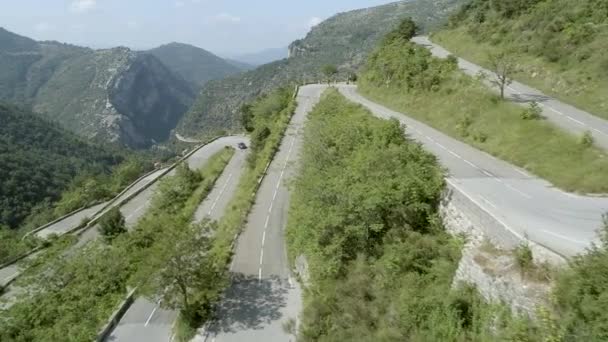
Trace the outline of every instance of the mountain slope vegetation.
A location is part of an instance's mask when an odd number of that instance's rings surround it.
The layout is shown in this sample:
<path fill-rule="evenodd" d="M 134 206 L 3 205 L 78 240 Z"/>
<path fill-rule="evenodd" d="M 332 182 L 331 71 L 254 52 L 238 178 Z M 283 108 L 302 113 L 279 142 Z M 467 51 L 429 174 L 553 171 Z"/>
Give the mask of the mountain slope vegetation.
<path fill-rule="evenodd" d="M 241 72 L 243 69 L 234 64 L 233 62 L 225 60 L 203 49 L 191 45 L 178 43 L 170 43 L 148 51 L 146 51 L 156 57 L 171 70 L 189 82 L 197 88 L 200 88 L 210 80 L 221 79 L 227 76 Z"/>
<path fill-rule="evenodd" d="M 145 147 L 168 138 L 170 132 L 192 103 L 195 92 L 187 82 L 173 73 L 156 58 L 149 54 L 138 54 L 126 48 L 95 50 L 53 42 L 40 42 L 0 29 L 0 99 L 26 106 L 80 135 L 104 141 L 117 142 L 134 147 Z"/>
<path fill-rule="evenodd" d="M 426 29 L 435 27 L 446 18 L 449 12 L 461 3 L 461 0 L 438 0 L 432 1 L 417 0 L 413 1 L 402 1 L 387 5 L 338 14 L 315 27 L 311 31 L 304 39 L 294 42 L 290 47 L 290 58 L 264 65 L 254 70 L 222 80 L 209 82 L 202 90 L 191 110 L 184 117 L 177 128 L 183 135 L 206 135 L 218 130 L 240 129 L 239 118 L 241 105 L 264 93 L 294 81 L 307 82 L 315 82 L 322 79 L 321 67 L 326 64 L 337 65 L 343 76 L 352 73 L 364 62 L 366 56 L 373 48 L 378 40 L 405 16 L 411 16 Z"/>
<path fill-rule="evenodd" d="M 557 0 L 507 1 L 472 0 L 450 19 L 448 27 L 432 36 L 434 40 L 456 54 L 486 66 L 488 65 L 488 54 L 493 51 L 502 50 L 510 54 L 517 63 L 519 71 L 514 77 L 547 93 L 601 117 L 608 118 L 608 57 L 604 52 L 608 50 L 608 2 L 601 0 L 583 0 L 579 1 Z"/>
<path fill-rule="evenodd" d="M 10 105 L 0 103 L 0 225 L 16 228 L 31 212 L 34 207 L 45 202 L 49 203 L 59 199 L 61 194 L 77 175 L 108 173 L 111 167 L 122 161 L 123 157 L 103 148 L 90 145 L 75 135 L 64 130 L 56 124 L 45 121 L 29 111 Z"/>

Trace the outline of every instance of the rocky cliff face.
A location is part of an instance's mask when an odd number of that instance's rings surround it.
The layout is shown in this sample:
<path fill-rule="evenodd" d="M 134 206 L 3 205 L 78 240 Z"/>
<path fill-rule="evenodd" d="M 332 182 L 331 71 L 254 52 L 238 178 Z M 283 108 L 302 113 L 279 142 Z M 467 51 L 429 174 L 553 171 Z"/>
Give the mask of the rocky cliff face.
<path fill-rule="evenodd" d="M 195 94 L 191 86 L 164 66 L 156 57 L 148 54 L 140 54 L 123 47 L 104 50 L 93 50 L 52 42 L 36 42 L 0 29 L 0 61 L 7 62 L 0 64 L 0 99 L 29 105 L 37 112 L 46 116 L 72 131 L 88 138 L 123 144 L 133 147 L 145 147 L 168 138 L 171 131 L 192 103 Z M 12 48 L 4 50 L 2 46 L 3 42 Z"/>

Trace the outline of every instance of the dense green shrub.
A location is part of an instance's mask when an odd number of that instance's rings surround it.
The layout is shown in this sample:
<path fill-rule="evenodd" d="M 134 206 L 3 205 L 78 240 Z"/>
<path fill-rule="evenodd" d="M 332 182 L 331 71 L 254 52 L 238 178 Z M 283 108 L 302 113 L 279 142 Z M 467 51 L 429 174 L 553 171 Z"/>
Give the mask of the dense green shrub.
<path fill-rule="evenodd" d="M 466 287 L 451 290 L 452 280 L 460 255 L 460 243 L 445 232 L 437 215 L 437 207 L 443 186 L 443 172 L 433 156 L 405 137 L 397 121 L 385 121 L 375 118 L 362 107 L 348 102 L 335 91 L 326 93 L 310 115 L 305 130 L 300 174 L 295 182 L 288 222 L 287 238 L 290 258 L 305 254 L 309 263 L 311 283 L 305 294 L 305 306 L 299 331 L 300 341 L 483 341 L 506 336 L 515 322 L 508 312 L 485 304 L 474 289 Z"/>

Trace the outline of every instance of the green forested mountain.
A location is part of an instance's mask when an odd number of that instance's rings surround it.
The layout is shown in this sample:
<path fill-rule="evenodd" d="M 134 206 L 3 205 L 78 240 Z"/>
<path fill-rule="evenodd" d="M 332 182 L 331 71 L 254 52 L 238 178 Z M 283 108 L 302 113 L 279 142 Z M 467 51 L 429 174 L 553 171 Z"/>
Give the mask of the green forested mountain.
<path fill-rule="evenodd" d="M 411 16 L 426 29 L 434 27 L 444 19 L 462 0 L 416 0 L 412 1 L 402 1 L 382 6 L 339 14 L 314 27 L 306 37 L 291 44 L 289 58 L 261 66 L 249 72 L 218 81 L 211 81 L 204 87 L 192 108 L 184 117 L 178 126 L 178 130 L 186 135 L 208 134 L 219 129 L 239 128 L 238 109 L 244 103 L 263 93 L 292 81 L 301 81 L 314 82 L 321 79 L 321 67 L 326 64 L 333 64 L 339 67 L 340 71 L 344 74 L 354 71 L 362 64 L 366 56 L 373 48 L 379 39 L 395 25 L 402 17 Z"/>
<path fill-rule="evenodd" d="M 95 174 L 108 172 L 110 167 L 119 163 L 123 158 L 105 148 L 92 146 L 73 134 L 50 122 L 45 121 L 29 111 L 4 103 L 0 103 L 0 226 L 17 227 L 36 205 L 46 201 L 51 202 L 58 199 L 61 193 L 77 175 Z"/>
<path fill-rule="evenodd" d="M 170 43 L 148 51 L 147 52 L 155 56 L 171 70 L 192 84 L 197 88 L 201 87 L 210 80 L 221 79 L 227 76 L 238 73 L 244 70 L 231 62 L 223 59 L 203 49 L 191 45 L 178 43 Z"/>
<path fill-rule="evenodd" d="M 194 97 L 194 91 L 190 85 L 163 65 L 157 58 L 149 54 L 138 54 L 126 48 L 119 48 L 104 50 L 94 50 L 53 42 L 37 42 L 0 28 L 0 100 L 23 104 L 57 122 L 66 128 L 85 137 L 121 143 L 136 147 L 142 147 L 167 138 L 184 112 L 189 108 Z"/>
<path fill-rule="evenodd" d="M 510 1 L 472 0 L 453 15 L 447 28 L 435 34 L 433 39 L 455 53 L 483 65 L 488 65 L 488 54 L 493 51 L 503 50 L 510 54 L 517 62 L 519 71 L 516 78 L 599 116 L 608 118 L 608 57 L 605 52 L 608 51 L 608 0 L 546 0 Z"/>

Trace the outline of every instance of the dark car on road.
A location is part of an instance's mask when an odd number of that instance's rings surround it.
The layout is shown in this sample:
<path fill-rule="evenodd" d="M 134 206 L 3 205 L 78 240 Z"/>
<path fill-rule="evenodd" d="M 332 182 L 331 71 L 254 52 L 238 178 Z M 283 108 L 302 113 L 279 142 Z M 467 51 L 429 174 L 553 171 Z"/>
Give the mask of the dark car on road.
<path fill-rule="evenodd" d="M 244 150 L 248 148 L 246 144 L 241 142 L 242 143 L 238 143 L 238 148 L 242 150 Z"/>

